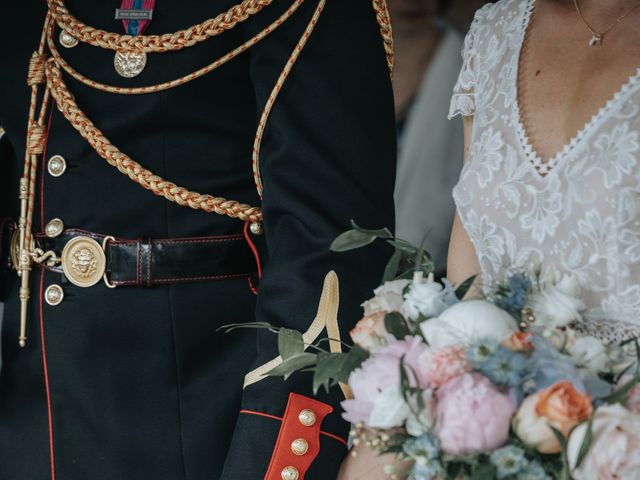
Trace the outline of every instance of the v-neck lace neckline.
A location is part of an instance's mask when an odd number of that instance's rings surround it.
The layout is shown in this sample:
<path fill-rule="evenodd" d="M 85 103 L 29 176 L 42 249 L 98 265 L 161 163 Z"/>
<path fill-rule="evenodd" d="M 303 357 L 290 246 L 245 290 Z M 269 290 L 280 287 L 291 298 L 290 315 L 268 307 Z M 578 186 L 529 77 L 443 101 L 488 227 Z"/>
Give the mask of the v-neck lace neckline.
<path fill-rule="evenodd" d="M 515 95 L 513 113 L 517 132 L 518 142 L 527 160 L 541 179 L 545 179 L 557 167 L 561 160 L 567 161 L 574 150 L 606 119 L 609 114 L 626 96 L 640 80 L 640 66 L 621 86 L 592 116 L 559 151 L 545 161 L 537 152 L 530 140 L 522 120 L 522 114 L 519 96 L 519 77 L 521 58 L 525 45 L 527 34 L 530 28 L 536 5 L 536 0 L 527 0 L 527 4 L 523 12 L 521 36 L 514 52 L 515 70 L 514 87 Z"/>

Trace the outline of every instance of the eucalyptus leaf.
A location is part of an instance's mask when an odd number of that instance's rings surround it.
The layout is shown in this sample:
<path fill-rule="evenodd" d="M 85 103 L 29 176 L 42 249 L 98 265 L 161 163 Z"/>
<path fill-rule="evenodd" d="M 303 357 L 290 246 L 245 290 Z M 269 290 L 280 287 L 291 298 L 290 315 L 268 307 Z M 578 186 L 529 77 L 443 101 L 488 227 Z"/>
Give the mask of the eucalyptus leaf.
<path fill-rule="evenodd" d="M 407 241 L 395 238 L 397 239 L 388 240 L 386 241 L 396 249 L 411 257 L 415 257 L 418 249 L 413 245 Z"/>
<path fill-rule="evenodd" d="M 223 325 L 216 329 L 217 332 L 223 330 L 226 334 L 234 330 L 239 329 L 276 329 L 272 325 L 267 322 L 249 322 L 245 323 L 238 323 Z"/>
<path fill-rule="evenodd" d="M 296 330 L 285 328 L 280 328 L 278 335 L 278 348 L 280 356 L 285 360 L 296 355 L 298 355 L 304 352 L 303 334 Z"/>
<path fill-rule="evenodd" d="M 388 281 L 395 279 L 403 256 L 402 251 L 396 250 L 392 256 L 387 264 L 383 275 L 382 284 Z"/>
<path fill-rule="evenodd" d="M 343 377 L 342 372 L 347 354 L 341 353 L 319 353 L 313 379 L 313 391 L 316 395 L 321 386 L 324 386 L 325 391 L 329 392 L 329 387 L 338 383 Z"/>
<path fill-rule="evenodd" d="M 343 233 L 336 238 L 331 245 L 330 249 L 334 252 L 344 252 L 364 247 L 374 242 L 378 238 L 374 235 L 362 232 L 354 229 L 355 230 L 350 230 Z"/>
<path fill-rule="evenodd" d="M 356 230 L 362 233 L 368 234 L 376 237 L 382 239 L 389 239 L 393 238 L 393 234 L 391 232 L 388 228 L 378 229 L 365 229 L 357 225 L 354 220 L 351 220 L 351 224 L 354 230 Z"/>
<path fill-rule="evenodd" d="M 267 376 L 282 376 L 285 380 L 294 373 L 316 364 L 317 356 L 316 354 L 308 353 L 303 353 L 291 357 L 285 360 L 279 365 L 267 373 Z"/>
<path fill-rule="evenodd" d="M 397 339 L 400 340 L 404 339 L 406 336 L 412 334 L 404 318 L 400 313 L 396 312 L 391 312 L 386 315 L 384 321 L 386 330 Z"/>
<path fill-rule="evenodd" d="M 592 414 L 588 422 L 587 426 L 587 430 L 579 451 L 578 456 L 576 462 L 575 468 L 579 467 L 588 453 L 592 443 L 593 439 L 593 421 L 594 417 Z"/>
<path fill-rule="evenodd" d="M 456 297 L 461 300 L 464 298 L 473 284 L 477 277 L 477 275 L 472 275 L 474 276 L 469 277 L 456 288 L 455 293 Z"/>

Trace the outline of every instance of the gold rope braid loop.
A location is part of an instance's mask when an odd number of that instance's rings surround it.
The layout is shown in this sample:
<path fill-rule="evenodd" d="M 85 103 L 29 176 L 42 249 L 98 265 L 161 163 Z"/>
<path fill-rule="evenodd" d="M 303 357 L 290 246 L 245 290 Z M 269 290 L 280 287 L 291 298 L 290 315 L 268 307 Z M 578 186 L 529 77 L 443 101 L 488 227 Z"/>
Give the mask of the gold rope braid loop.
<path fill-rule="evenodd" d="M 118 150 L 88 118 L 78 107 L 63 81 L 61 73 L 54 60 L 50 59 L 46 64 L 47 83 L 56 102 L 58 107 L 65 117 L 80 134 L 95 150 L 105 160 L 142 187 L 179 205 L 214 213 L 255 223 L 261 222 L 262 214 L 261 209 L 220 197 L 194 192 L 167 181 L 146 169 L 122 152 Z"/>
<path fill-rule="evenodd" d="M 47 41 L 51 54 L 58 66 L 78 81 L 92 88 L 109 93 L 128 95 L 134 95 L 155 93 L 182 85 L 208 74 L 254 46 L 278 28 L 296 12 L 304 0 L 295 0 L 283 14 L 271 24 L 241 45 L 208 65 L 196 71 L 174 80 L 163 83 L 141 87 L 121 87 L 103 84 L 89 78 L 80 73 L 65 61 L 56 47 L 53 37 L 54 24 L 49 27 L 47 34 Z"/>
<path fill-rule="evenodd" d="M 45 127 L 36 123 L 32 123 L 28 130 L 27 153 L 30 155 L 38 155 L 42 154 L 44 150 L 45 138 Z"/>
<path fill-rule="evenodd" d="M 392 76 L 393 74 L 394 65 L 395 59 L 393 33 L 390 17 L 387 6 L 386 0 L 373 0 L 373 7 L 376 14 L 376 18 L 379 25 L 382 37 L 388 66 Z"/>
<path fill-rule="evenodd" d="M 27 85 L 32 86 L 45 83 L 45 63 L 47 59 L 45 55 L 34 51 L 30 59 L 28 72 L 27 79 Z"/>
<path fill-rule="evenodd" d="M 201 23 L 179 31 L 160 35 L 138 36 L 123 35 L 94 28 L 82 22 L 69 13 L 63 0 L 48 0 L 49 9 L 58 26 L 80 41 L 94 46 L 112 50 L 125 51 L 161 52 L 174 51 L 197 44 L 233 28 L 238 24 L 246 20 L 271 4 L 274 0 L 245 0 L 213 18 L 208 19 Z"/>

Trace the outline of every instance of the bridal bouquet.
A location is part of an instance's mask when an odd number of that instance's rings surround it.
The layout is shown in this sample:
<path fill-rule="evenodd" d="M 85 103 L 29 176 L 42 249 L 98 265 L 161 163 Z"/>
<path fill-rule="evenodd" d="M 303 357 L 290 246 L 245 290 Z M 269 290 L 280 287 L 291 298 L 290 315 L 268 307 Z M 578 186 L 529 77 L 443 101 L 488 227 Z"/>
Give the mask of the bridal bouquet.
<path fill-rule="evenodd" d="M 284 362 L 269 374 L 288 376 L 299 370 L 313 370 L 315 390 L 347 382 L 354 395 L 342 403 L 344 418 L 354 424 L 353 444 L 364 442 L 381 453 L 395 452 L 400 459 L 410 461 L 409 479 L 513 479 L 522 480 L 563 479 L 640 479 L 640 347 L 636 339 L 623 345 L 606 345 L 594 337 L 579 336 L 572 328 L 584 308 L 576 281 L 570 277 L 542 276 L 539 270 L 515 273 L 504 283 L 484 288 L 481 298 L 465 299 L 473 278 L 456 288 L 446 280 L 435 282 L 429 255 L 392 235 L 387 230 L 369 231 L 357 227 L 337 238 L 333 248 L 338 251 L 361 247 L 381 238 L 397 249 L 386 270 L 384 282 L 364 304 L 364 316 L 350 333 L 355 346 L 345 353 L 327 353 L 322 342 L 302 348 L 300 332 L 266 326 L 279 334 L 279 345 Z M 399 478 L 389 465 L 390 477 Z"/>

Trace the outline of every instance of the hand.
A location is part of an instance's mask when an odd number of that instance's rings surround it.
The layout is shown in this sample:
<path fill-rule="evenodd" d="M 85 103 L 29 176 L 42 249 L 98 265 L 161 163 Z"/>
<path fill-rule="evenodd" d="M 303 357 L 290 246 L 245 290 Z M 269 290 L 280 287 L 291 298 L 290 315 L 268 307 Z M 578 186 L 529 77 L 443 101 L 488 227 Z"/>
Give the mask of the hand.
<path fill-rule="evenodd" d="M 402 462 L 398 460 L 394 454 L 390 454 L 380 455 L 373 450 L 363 445 L 354 446 L 343 462 L 340 471 L 336 480 L 388 480 L 395 479 L 400 480 L 406 478 L 408 471 L 411 466 L 410 462 Z M 390 465 L 394 467 L 393 471 L 389 473 L 385 473 L 385 467 Z M 355 452 L 356 456 L 351 455 Z"/>

